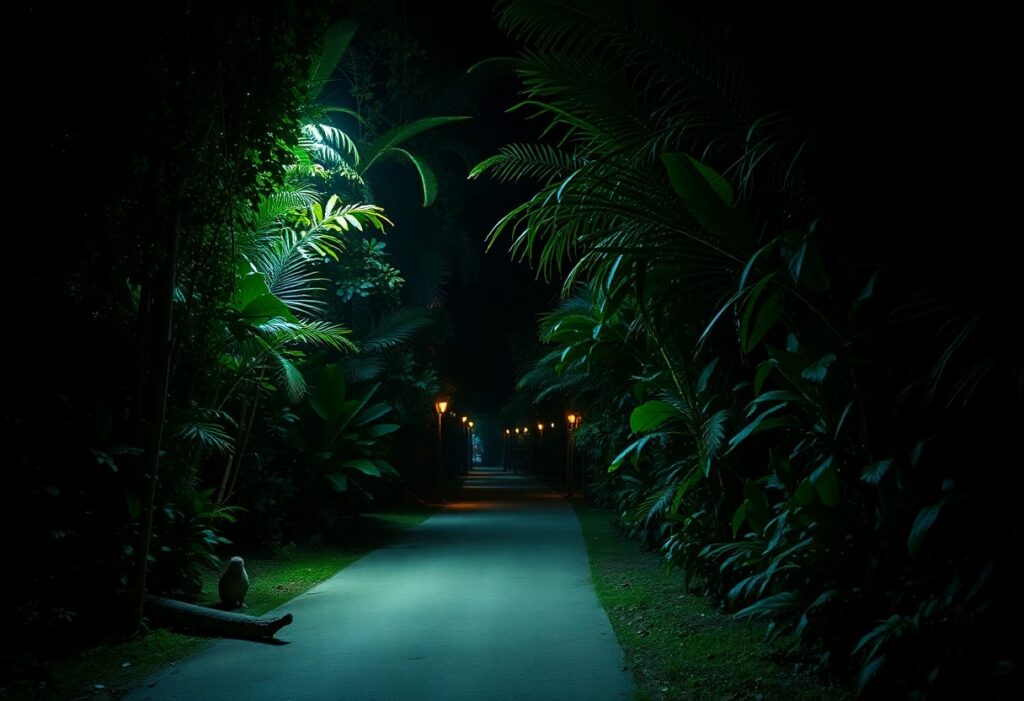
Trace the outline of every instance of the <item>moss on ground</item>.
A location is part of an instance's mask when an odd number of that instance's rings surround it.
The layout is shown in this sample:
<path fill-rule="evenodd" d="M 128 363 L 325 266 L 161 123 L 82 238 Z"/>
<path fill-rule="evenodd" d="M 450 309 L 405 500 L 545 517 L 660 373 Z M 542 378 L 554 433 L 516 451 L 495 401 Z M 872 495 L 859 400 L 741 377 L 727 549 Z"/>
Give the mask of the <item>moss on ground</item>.
<path fill-rule="evenodd" d="M 638 684 L 637 698 L 647 701 L 686 699 L 767 701 L 772 700 L 801 701 L 851 698 L 849 692 L 832 686 L 809 671 L 804 663 L 783 657 L 779 650 L 763 643 L 764 625 L 737 620 L 709 606 L 702 598 L 684 594 L 679 576 L 666 576 L 663 558 L 616 533 L 609 513 L 581 500 L 574 503 L 589 553 L 593 581 L 600 602 L 606 611 Z"/>
<path fill-rule="evenodd" d="M 109 645 L 98 645 L 46 666 L 46 681 L 24 682 L 0 690 L 0 698 L 24 698 L 51 701 L 116 699 L 161 667 L 175 662 L 209 644 L 211 637 L 157 629 L 143 636 Z M 268 557 L 244 557 L 251 584 L 242 613 L 260 615 L 276 608 L 329 578 L 373 550 L 385 544 L 402 530 L 420 523 L 433 513 L 430 509 L 367 515 L 353 520 L 346 547 L 290 547 Z M 197 603 L 216 604 L 219 571 L 210 571 L 205 577 Z"/>

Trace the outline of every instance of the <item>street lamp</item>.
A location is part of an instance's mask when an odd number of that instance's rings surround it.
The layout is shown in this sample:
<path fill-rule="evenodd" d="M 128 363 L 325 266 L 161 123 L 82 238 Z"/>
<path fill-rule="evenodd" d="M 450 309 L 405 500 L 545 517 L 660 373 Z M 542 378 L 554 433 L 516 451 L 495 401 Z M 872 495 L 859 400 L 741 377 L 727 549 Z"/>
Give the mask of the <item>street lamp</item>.
<path fill-rule="evenodd" d="M 510 463 L 510 448 L 509 444 L 511 440 L 511 429 L 505 428 L 503 436 L 502 469 L 503 472 L 508 471 Z"/>
<path fill-rule="evenodd" d="M 567 496 L 572 497 L 574 469 L 573 432 L 578 425 L 581 418 L 579 414 L 573 411 L 566 412 L 567 431 L 566 454 L 566 478 Z"/>
<path fill-rule="evenodd" d="M 539 477 L 544 475 L 544 446 L 543 437 L 544 425 L 542 422 L 538 422 L 537 426 L 538 430 L 538 449 L 537 453 L 538 457 L 538 469 L 536 473 Z"/>
<path fill-rule="evenodd" d="M 438 417 L 438 447 L 437 451 L 438 463 L 438 490 L 441 500 L 443 500 L 443 474 L 442 439 L 442 420 L 449 403 L 448 398 L 439 397 L 435 402 L 435 407 Z"/>
<path fill-rule="evenodd" d="M 469 444 L 469 439 L 468 435 L 469 429 L 468 425 L 469 419 L 467 415 L 462 415 L 461 420 L 465 438 L 464 442 L 467 452 L 467 457 L 460 472 L 467 475 L 471 465 L 471 461 L 469 455 L 469 448 L 467 447 Z"/>

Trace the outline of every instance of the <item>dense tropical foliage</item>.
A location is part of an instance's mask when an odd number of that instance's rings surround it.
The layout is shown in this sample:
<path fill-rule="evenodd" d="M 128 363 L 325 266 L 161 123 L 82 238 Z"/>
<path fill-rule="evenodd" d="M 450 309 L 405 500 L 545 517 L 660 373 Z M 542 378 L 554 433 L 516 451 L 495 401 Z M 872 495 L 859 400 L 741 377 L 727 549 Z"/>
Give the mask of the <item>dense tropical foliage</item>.
<path fill-rule="evenodd" d="M 943 79 L 942 95 L 983 79 L 984 62 L 966 29 L 965 67 L 928 41 L 940 66 L 902 82 L 907 58 L 894 38 L 872 26 L 872 18 L 845 10 L 726 9 L 671 3 L 513 0 L 499 4 L 501 25 L 527 48 L 511 62 L 523 85 L 518 109 L 542 123 L 544 139 L 510 144 L 477 166 L 472 175 L 538 183 L 534 194 L 499 220 L 490 239 L 563 283 L 563 303 L 541 321 L 542 352 L 519 386 L 541 402 L 560 396 L 586 416 L 577 441 L 607 471 L 598 488 L 626 529 L 663 551 L 688 586 L 701 589 L 741 616 L 767 619 L 769 636 L 799 647 L 836 674 L 851 671 L 858 691 L 870 696 L 1010 695 L 1017 675 L 1011 573 L 1021 528 L 1013 514 L 1020 478 L 1005 475 L 1005 456 L 1014 456 L 1024 373 L 1020 344 L 1001 331 L 1021 301 L 1021 287 L 999 257 L 951 232 L 969 222 L 939 204 L 943 195 L 982 196 L 978 187 L 959 178 L 970 159 L 957 154 L 922 154 L 911 138 L 944 137 L 955 150 L 978 136 L 972 107 L 939 103 L 929 92 Z M 849 34 L 872 38 L 870 59 L 846 43 Z M 957 187 L 920 170 L 938 160 Z"/>
<path fill-rule="evenodd" d="M 507 323 L 506 356 L 528 356 L 505 418 L 544 417 L 548 439 L 479 430 L 481 442 L 504 446 L 507 465 L 561 478 L 565 434 L 547 421 L 567 407 L 584 415 L 574 440 L 595 496 L 614 511 L 621 529 L 661 553 L 680 584 L 743 618 L 764 619 L 768 637 L 870 698 L 1012 698 L 1020 685 L 1016 566 L 1021 532 L 1018 458 L 1024 355 L 1016 324 L 1024 290 L 1003 231 L 1016 219 L 1012 178 L 1003 177 L 1015 112 L 1006 82 L 1008 36 L 949 10 L 903 16 L 891 8 L 604 0 L 499 0 L 496 17 L 517 55 L 487 59 L 455 78 L 430 63 L 426 44 L 459 32 L 409 27 L 412 2 L 257 3 L 242 8 L 178 1 L 132 10 L 29 3 L 12 19 L 59 70 L 18 69 L 9 84 L 30 122 L 11 138 L 13 181 L 3 282 L 9 354 L 2 433 L 9 594 L 0 616 L 7 638 L 0 659 L 139 631 L 145 592 L 188 596 L 231 549 L 272 550 L 293 541 L 343 540 L 358 514 L 436 484 L 448 466 L 468 464 L 462 439 L 438 447 L 434 398 L 452 392 L 444 365 L 483 361 L 440 349 L 455 324 L 444 308 L 453 285 L 479 277 L 470 222 L 515 197 L 485 241 L 560 286 L 562 299 L 542 316 L 536 344 L 523 340 L 506 306 L 527 303 L 496 276 L 489 331 Z M 511 75 L 521 96 L 500 123 L 513 140 L 481 162 L 473 120 Z"/>
<path fill-rule="evenodd" d="M 270 550 L 293 539 L 344 539 L 350 518 L 418 483 L 427 455 L 438 376 L 424 348 L 442 313 L 403 293 L 407 278 L 386 248 L 393 222 L 376 202 L 375 165 L 389 158 L 405 162 L 421 186 L 414 206 L 434 204 L 439 180 L 429 160 L 410 146 L 417 137 L 465 117 L 428 116 L 407 119 L 418 107 L 411 102 L 402 116 L 338 106 L 383 74 L 352 59 L 362 53 L 355 21 L 330 22 L 326 10 L 265 3 L 244 11 L 170 4 L 153 23 L 139 11 L 105 17 L 100 27 L 83 14 L 27 10 L 26 22 L 52 35 L 62 57 L 83 62 L 65 100 L 94 108 L 72 116 L 54 96 L 41 100 L 40 150 L 25 162 L 64 164 L 64 221 L 54 224 L 47 265 L 13 272 L 11 290 L 34 290 L 40 328 L 59 328 L 63 343 L 25 353 L 3 418 L 5 463 L 14 467 L 10 488 L 22 507 L 7 510 L 6 533 L 19 532 L 10 561 L 30 563 L 3 612 L 9 639 L 31 647 L 58 639 L 69 644 L 139 618 L 142 592 L 185 594 L 196 591 L 204 568 L 217 567 L 228 546 Z M 395 452 L 393 437 L 403 430 L 412 448 Z M 43 95 L 40 86 L 25 85 L 26 95 Z"/>

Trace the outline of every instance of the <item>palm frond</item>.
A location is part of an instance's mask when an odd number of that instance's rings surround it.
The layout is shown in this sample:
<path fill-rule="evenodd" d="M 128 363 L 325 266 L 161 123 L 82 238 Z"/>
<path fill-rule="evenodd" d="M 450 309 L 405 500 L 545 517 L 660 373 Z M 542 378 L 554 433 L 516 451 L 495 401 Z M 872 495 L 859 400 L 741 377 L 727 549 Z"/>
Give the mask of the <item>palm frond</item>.
<path fill-rule="evenodd" d="M 511 144 L 501 147 L 498 154 L 487 159 L 478 164 L 470 171 L 469 178 L 474 179 L 485 173 L 502 182 L 517 182 L 524 178 L 545 182 L 555 178 L 561 180 L 572 174 L 584 162 L 583 158 L 547 144 L 526 144 Z"/>
<path fill-rule="evenodd" d="M 290 321 L 278 316 L 256 325 L 257 332 L 269 343 L 271 348 L 282 348 L 295 345 L 323 346 L 342 351 L 357 351 L 357 347 L 348 337 L 352 332 L 347 328 L 324 321 Z"/>
<path fill-rule="evenodd" d="M 213 449 L 222 454 L 230 454 L 234 452 L 234 440 L 220 423 L 209 421 L 188 421 L 178 425 L 174 430 L 174 434 L 177 438 L 195 445 Z"/>
<path fill-rule="evenodd" d="M 380 356 L 372 355 L 365 355 L 361 354 L 344 358 L 341 364 L 347 380 L 354 383 L 361 383 L 370 382 L 377 379 L 384 371 L 384 363 Z"/>
<path fill-rule="evenodd" d="M 274 375 L 280 386 L 284 387 L 290 401 L 295 402 L 299 401 L 305 394 L 307 386 L 304 376 L 292 361 L 283 353 L 273 353 L 273 359 L 275 364 Z"/>
<path fill-rule="evenodd" d="M 299 146 L 305 150 L 316 160 L 328 167 L 348 165 L 355 167 L 360 166 L 360 156 L 357 146 L 350 136 L 340 129 L 328 124 L 306 124 L 301 127 L 302 136 L 299 141 Z"/>
<path fill-rule="evenodd" d="M 319 193 L 307 183 L 302 183 L 297 187 L 290 190 L 278 190 L 268 196 L 261 198 L 254 215 L 253 226 L 254 230 L 258 232 L 265 231 L 285 214 L 307 208 L 319 200 Z"/>
<path fill-rule="evenodd" d="M 627 521 L 639 523 L 645 527 L 661 520 L 669 510 L 675 498 L 679 486 L 673 482 L 656 489 L 646 496 L 636 508 L 627 515 Z"/>
<path fill-rule="evenodd" d="M 430 325 L 434 321 L 428 310 L 416 307 L 403 307 L 385 315 L 379 321 L 369 336 L 361 340 L 361 347 L 364 352 L 378 351 L 388 349 L 407 342 L 419 331 Z"/>
<path fill-rule="evenodd" d="M 324 307 L 320 295 L 324 289 L 321 284 L 325 280 L 317 271 L 326 252 L 335 253 L 341 249 L 343 243 L 331 231 L 323 228 L 304 231 L 285 228 L 278 234 L 267 236 L 256 243 L 256 248 L 250 255 L 250 259 L 257 270 L 264 273 L 269 290 L 293 311 L 308 314 L 316 314 Z"/>
<path fill-rule="evenodd" d="M 561 347 L 550 351 L 537 360 L 519 379 L 516 384 L 516 389 L 522 391 L 541 391 L 559 380 L 554 369 L 559 360 L 562 353 Z"/>

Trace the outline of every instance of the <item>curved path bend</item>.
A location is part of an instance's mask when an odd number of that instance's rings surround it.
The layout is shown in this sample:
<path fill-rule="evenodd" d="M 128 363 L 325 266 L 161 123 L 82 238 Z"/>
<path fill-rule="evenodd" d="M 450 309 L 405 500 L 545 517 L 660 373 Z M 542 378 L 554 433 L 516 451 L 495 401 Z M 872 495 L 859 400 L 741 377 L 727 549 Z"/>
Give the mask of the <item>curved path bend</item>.
<path fill-rule="evenodd" d="M 528 479 L 501 473 L 500 468 L 483 468 L 470 473 L 458 501 L 284 606 L 277 613 L 292 612 L 296 621 L 278 632 L 279 645 L 228 639 L 219 640 L 192 656 L 156 673 L 127 698 L 133 701 L 156 700 L 246 699 L 252 701 L 344 701 L 619 700 L 633 698 L 634 684 L 611 626 L 593 591 L 585 545 L 575 513 L 560 495 Z"/>

